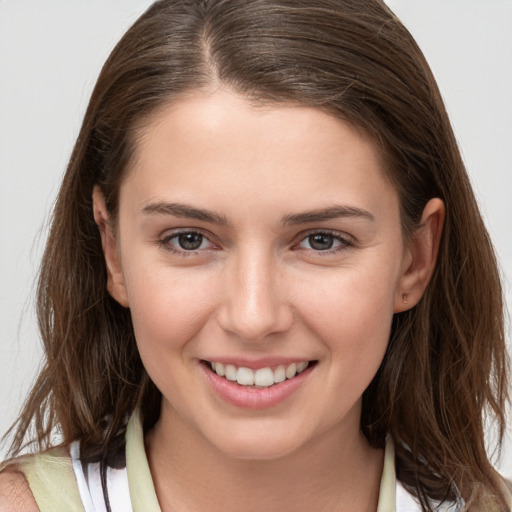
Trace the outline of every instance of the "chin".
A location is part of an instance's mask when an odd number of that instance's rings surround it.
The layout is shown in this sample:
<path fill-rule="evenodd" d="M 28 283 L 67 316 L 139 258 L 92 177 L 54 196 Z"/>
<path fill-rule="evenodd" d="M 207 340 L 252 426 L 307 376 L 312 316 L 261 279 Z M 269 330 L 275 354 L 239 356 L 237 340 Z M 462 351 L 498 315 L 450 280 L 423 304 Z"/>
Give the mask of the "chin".
<path fill-rule="evenodd" d="M 276 460 L 287 456 L 299 449 L 302 444 L 299 440 L 291 436 L 289 432 L 285 432 L 281 435 L 277 435 L 277 432 L 265 429 L 259 429 L 259 432 L 239 432 L 238 435 L 230 435 L 225 438 L 211 441 L 224 455 L 232 459 L 252 461 L 267 461 Z"/>
<path fill-rule="evenodd" d="M 238 460 L 253 461 L 271 461 L 283 458 L 297 450 L 295 446 L 284 446 L 281 444 L 275 446 L 261 445 L 254 443 L 247 443 L 228 447 L 223 451 L 227 457 Z"/>

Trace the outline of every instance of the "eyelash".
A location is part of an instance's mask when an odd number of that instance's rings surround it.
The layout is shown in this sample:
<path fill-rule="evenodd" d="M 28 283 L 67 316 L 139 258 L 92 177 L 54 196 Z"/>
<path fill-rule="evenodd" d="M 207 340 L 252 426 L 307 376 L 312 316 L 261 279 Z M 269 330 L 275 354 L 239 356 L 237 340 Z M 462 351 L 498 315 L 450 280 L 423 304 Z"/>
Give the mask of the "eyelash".
<path fill-rule="evenodd" d="M 188 250 L 181 248 L 175 248 L 170 241 L 184 235 L 198 235 L 202 237 L 201 245 L 205 240 L 209 242 L 209 244 L 214 245 L 205 234 L 198 230 L 183 230 L 169 234 L 158 240 L 157 239 L 157 244 L 165 250 L 174 254 L 184 257 L 188 257 L 197 255 L 201 253 L 204 249 Z"/>
<path fill-rule="evenodd" d="M 321 256 L 326 256 L 336 254 L 341 252 L 354 245 L 352 240 L 346 235 L 342 235 L 339 231 L 323 230 L 314 230 L 304 235 L 301 239 L 296 250 L 300 250 L 300 244 L 314 236 L 324 236 L 332 238 L 333 244 L 335 241 L 339 243 L 337 247 L 323 250 L 305 249 Z"/>
<path fill-rule="evenodd" d="M 299 243 L 293 246 L 293 250 L 303 250 L 310 251 L 322 256 L 326 256 L 336 254 L 353 246 L 353 241 L 347 236 L 342 236 L 338 231 L 322 230 L 315 230 L 302 235 Z M 158 240 L 157 244 L 165 250 L 183 257 L 188 257 L 197 255 L 207 249 L 187 250 L 183 248 L 175 248 L 171 243 L 172 240 L 184 235 L 197 235 L 202 236 L 201 245 L 205 240 L 215 248 L 215 244 L 209 240 L 208 236 L 198 230 L 184 230 L 169 234 Z M 314 236 L 321 236 L 330 237 L 333 243 L 336 242 L 340 243 L 336 247 L 322 250 L 316 250 L 312 248 L 302 248 L 301 244 Z"/>

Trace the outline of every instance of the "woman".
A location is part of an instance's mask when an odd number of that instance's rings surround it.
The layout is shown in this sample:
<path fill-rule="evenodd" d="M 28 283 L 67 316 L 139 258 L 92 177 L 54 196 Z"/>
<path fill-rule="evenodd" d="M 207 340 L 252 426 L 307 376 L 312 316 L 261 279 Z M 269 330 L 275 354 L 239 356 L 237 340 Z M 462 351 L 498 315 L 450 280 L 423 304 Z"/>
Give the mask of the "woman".
<path fill-rule="evenodd" d="M 17 459 L 1 476 L 0 490 L 19 489 L 26 503 L 41 510 L 278 510 L 511 510 L 508 486 L 490 466 L 484 444 L 483 413 L 490 413 L 503 435 L 507 383 L 501 290 L 493 251 L 472 193 L 435 81 L 412 37 L 381 1 L 175 1 L 157 1 L 129 30 L 105 64 L 92 97 L 58 199 L 39 283 L 39 314 L 47 361 L 15 428 L 12 455 L 17 455 L 33 422 L 41 455 Z M 46 453 L 54 427 L 62 430 L 63 446 Z"/>

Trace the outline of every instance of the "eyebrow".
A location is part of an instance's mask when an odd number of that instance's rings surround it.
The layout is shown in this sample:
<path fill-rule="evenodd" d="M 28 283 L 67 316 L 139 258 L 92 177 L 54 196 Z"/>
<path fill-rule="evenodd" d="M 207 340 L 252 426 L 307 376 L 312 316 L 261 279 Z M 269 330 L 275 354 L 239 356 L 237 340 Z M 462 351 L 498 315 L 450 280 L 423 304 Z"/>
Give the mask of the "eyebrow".
<path fill-rule="evenodd" d="M 193 219 L 197 220 L 225 226 L 229 225 L 228 219 L 224 216 L 208 210 L 192 207 L 188 205 L 177 203 L 171 203 L 159 202 L 157 203 L 152 203 L 144 207 L 142 211 L 149 214 L 166 215 L 171 215 L 176 217 Z"/>
<path fill-rule="evenodd" d="M 283 219 L 282 223 L 285 225 L 295 225 L 322 221 L 344 217 L 358 217 L 372 221 L 375 220 L 374 216 L 368 211 L 357 207 L 336 205 L 331 207 L 295 214 L 286 215 Z"/>
<path fill-rule="evenodd" d="M 171 215 L 176 217 L 193 219 L 223 226 L 229 226 L 230 224 L 226 217 L 210 210 L 202 209 L 179 203 L 158 202 L 149 204 L 142 209 L 142 213 L 158 215 Z M 337 205 L 326 208 L 293 214 L 285 215 L 280 222 L 284 225 L 294 225 L 318 222 L 344 217 L 359 217 L 371 221 L 375 220 L 374 216 L 368 211 L 358 207 Z"/>

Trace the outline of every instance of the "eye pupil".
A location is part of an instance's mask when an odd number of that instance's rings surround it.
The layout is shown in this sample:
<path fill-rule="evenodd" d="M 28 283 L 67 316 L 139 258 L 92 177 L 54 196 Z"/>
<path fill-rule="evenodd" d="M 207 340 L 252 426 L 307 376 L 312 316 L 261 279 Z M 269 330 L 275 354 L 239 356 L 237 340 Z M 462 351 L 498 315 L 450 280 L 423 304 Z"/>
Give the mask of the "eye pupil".
<path fill-rule="evenodd" d="M 180 247 L 185 250 L 195 250 L 199 249 L 203 241 L 203 235 L 196 233 L 183 233 L 178 236 L 178 242 Z"/>
<path fill-rule="evenodd" d="M 327 250 L 332 248 L 334 240 L 332 235 L 326 234 L 317 233 L 309 236 L 309 243 L 312 248 L 316 250 Z"/>

